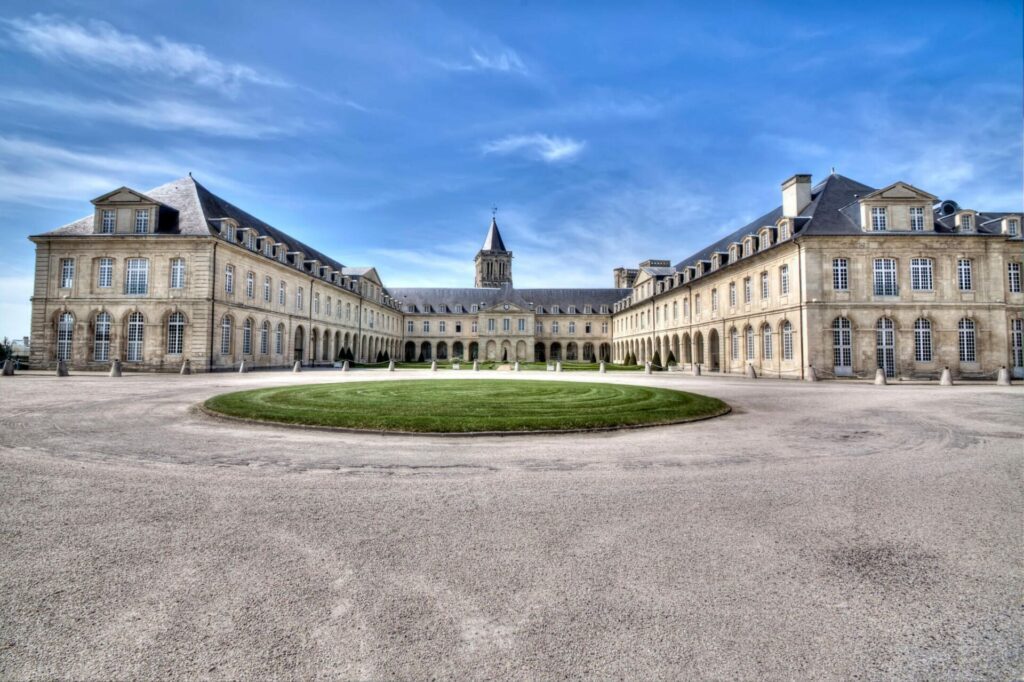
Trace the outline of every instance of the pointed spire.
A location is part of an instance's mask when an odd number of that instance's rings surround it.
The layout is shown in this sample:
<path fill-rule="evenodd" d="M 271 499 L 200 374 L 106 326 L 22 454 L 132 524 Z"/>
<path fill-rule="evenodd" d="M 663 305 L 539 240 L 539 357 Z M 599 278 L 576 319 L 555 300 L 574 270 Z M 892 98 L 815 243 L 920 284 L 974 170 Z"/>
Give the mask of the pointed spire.
<path fill-rule="evenodd" d="M 496 218 L 492 215 L 492 220 L 484 243 L 482 247 L 482 251 L 507 251 L 501 236 L 496 222 Z"/>

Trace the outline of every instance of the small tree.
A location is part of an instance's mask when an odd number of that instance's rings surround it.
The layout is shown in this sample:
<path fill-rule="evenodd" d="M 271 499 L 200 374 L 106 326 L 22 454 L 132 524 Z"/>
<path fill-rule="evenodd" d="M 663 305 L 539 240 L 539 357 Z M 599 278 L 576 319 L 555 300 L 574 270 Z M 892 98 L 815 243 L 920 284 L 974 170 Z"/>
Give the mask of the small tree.
<path fill-rule="evenodd" d="M 386 362 L 390 362 L 390 358 L 389 353 L 386 349 L 383 354 L 383 361 Z"/>
<path fill-rule="evenodd" d="M 668 365 L 672 365 L 677 364 L 677 361 L 674 355 L 674 352 L 670 350 L 669 354 L 668 355 L 667 363 Z"/>
<path fill-rule="evenodd" d="M 425 358 L 423 353 L 422 350 L 421 351 L 418 358 L 418 362 L 422 363 L 425 362 Z"/>
<path fill-rule="evenodd" d="M 651 362 L 652 366 L 656 369 L 661 369 L 661 362 L 660 351 L 655 351 Z"/>
<path fill-rule="evenodd" d="M 634 353 L 631 350 L 627 355 L 624 364 L 629 366 L 633 366 L 637 364 L 637 361 Z"/>

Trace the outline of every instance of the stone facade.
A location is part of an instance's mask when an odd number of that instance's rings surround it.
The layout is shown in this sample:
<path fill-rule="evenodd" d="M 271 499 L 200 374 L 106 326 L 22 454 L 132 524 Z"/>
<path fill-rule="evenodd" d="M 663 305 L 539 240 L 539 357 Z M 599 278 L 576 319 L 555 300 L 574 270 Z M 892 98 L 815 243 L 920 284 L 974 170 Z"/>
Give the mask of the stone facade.
<path fill-rule="evenodd" d="M 128 369 L 176 371 L 187 358 L 195 371 L 269 367 L 331 363 L 344 356 L 371 363 L 383 355 L 402 360 L 462 359 L 539 361 L 656 360 L 703 372 L 793 378 L 844 376 L 871 376 L 879 366 L 891 377 L 937 377 L 946 366 L 959 377 L 990 377 L 1003 365 L 1024 376 L 1024 296 L 1021 292 L 1021 214 L 970 211 L 901 182 L 878 190 L 834 174 L 813 188 L 809 176 L 795 175 L 783 184 L 781 206 L 679 263 L 656 259 L 613 271 L 615 287 L 604 289 L 517 289 L 512 285 L 511 256 L 493 219 L 476 259 L 476 287 L 463 289 L 387 288 L 373 268 L 348 268 L 217 197 L 188 176 L 144 194 L 124 187 L 94 200 L 93 215 L 37 237 L 32 322 L 32 365 L 52 368 L 61 357 L 73 368 L 106 368 L 115 357 Z"/>

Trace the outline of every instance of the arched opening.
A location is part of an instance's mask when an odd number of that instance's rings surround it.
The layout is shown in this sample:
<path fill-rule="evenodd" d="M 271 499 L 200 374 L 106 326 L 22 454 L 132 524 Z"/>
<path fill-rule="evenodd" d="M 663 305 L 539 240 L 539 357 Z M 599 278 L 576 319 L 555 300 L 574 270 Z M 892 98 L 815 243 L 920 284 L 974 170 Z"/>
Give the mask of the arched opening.
<path fill-rule="evenodd" d="M 464 346 L 461 341 L 457 341 L 453 343 L 452 350 L 452 355 L 453 359 L 463 359 L 464 355 Z"/>
<path fill-rule="evenodd" d="M 423 361 L 428 362 L 432 360 L 432 349 L 430 343 L 426 341 L 421 343 L 420 350 L 420 360 Z"/>
<path fill-rule="evenodd" d="M 448 360 L 448 351 L 447 342 L 442 341 L 437 344 L 437 360 Z"/>
<path fill-rule="evenodd" d="M 574 361 L 578 359 L 578 346 L 576 342 L 569 342 L 566 347 L 566 361 Z"/>
<path fill-rule="evenodd" d="M 406 362 L 416 362 L 416 344 L 412 341 L 407 341 L 405 345 L 404 358 Z"/>
<path fill-rule="evenodd" d="M 501 347 L 501 362 L 508 362 L 514 360 L 512 346 L 510 342 L 506 340 L 502 342 Z"/>
<path fill-rule="evenodd" d="M 611 345 L 607 343 L 602 343 L 599 348 L 599 355 L 600 361 L 605 362 L 611 362 Z"/>
<path fill-rule="evenodd" d="M 471 342 L 469 345 L 469 360 L 472 361 L 477 360 L 479 356 L 479 346 L 477 342 Z"/>
<path fill-rule="evenodd" d="M 702 365 L 705 363 L 704 356 L 704 341 L 702 332 L 697 332 L 694 338 L 695 354 L 695 362 Z"/>
<path fill-rule="evenodd" d="M 516 360 L 521 361 L 526 361 L 526 353 L 527 345 L 525 341 L 519 340 L 516 345 Z"/>
<path fill-rule="evenodd" d="M 682 361 L 688 364 L 692 364 L 693 360 L 693 350 L 691 337 L 689 333 L 684 333 L 684 334 L 681 340 Z"/>
<path fill-rule="evenodd" d="M 491 340 L 486 343 L 485 350 L 485 359 L 489 361 L 495 361 L 497 358 L 497 346 L 495 341 Z"/>
<path fill-rule="evenodd" d="M 540 342 L 536 342 L 534 349 L 534 362 L 546 362 L 546 356 L 544 343 Z"/>
<path fill-rule="evenodd" d="M 585 342 L 583 346 L 582 357 L 584 361 L 590 363 L 595 362 L 596 358 L 595 357 L 593 344 L 589 342 Z"/>
<path fill-rule="evenodd" d="M 560 361 L 562 358 L 562 351 L 560 342 L 552 342 L 550 349 L 550 359 L 553 361 Z"/>
<path fill-rule="evenodd" d="M 319 347 L 319 334 L 317 329 L 313 328 L 310 333 L 310 351 L 309 355 L 310 363 L 315 365 L 317 358 L 317 351 Z"/>
<path fill-rule="evenodd" d="M 708 340 L 708 345 L 710 360 L 710 367 L 711 371 L 720 371 L 720 344 L 719 335 L 716 329 L 712 329 L 709 333 Z"/>
<path fill-rule="evenodd" d="M 833 337 L 834 365 L 834 373 L 838 376 L 849 376 L 853 375 L 852 360 L 852 326 L 850 320 L 844 317 L 839 317 L 834 320 L 832 325 Z"/>
<path fill-rule="evenodd" d="M 300 324 L 295 331 L 294 348 L 293 355 L 294 361 L 302 362 L 304 358 L 304 329 Z"/>

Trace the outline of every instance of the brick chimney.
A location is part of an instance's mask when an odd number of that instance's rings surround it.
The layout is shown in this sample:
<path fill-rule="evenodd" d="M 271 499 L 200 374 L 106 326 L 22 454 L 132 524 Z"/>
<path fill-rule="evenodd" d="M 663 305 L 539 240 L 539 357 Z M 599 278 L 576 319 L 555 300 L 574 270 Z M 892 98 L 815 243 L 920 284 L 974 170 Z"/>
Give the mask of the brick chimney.
<path fill-rule="evenodd" d="M 784 217 L 798 217 L 800 213 L 811 201 L 811 174 L 796 174 L 782 183 L 782 204 Z"/>

